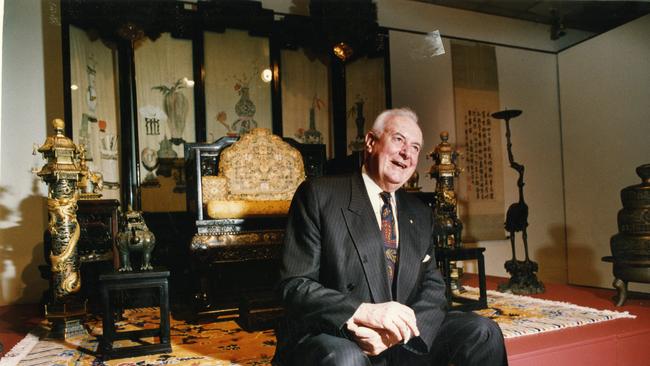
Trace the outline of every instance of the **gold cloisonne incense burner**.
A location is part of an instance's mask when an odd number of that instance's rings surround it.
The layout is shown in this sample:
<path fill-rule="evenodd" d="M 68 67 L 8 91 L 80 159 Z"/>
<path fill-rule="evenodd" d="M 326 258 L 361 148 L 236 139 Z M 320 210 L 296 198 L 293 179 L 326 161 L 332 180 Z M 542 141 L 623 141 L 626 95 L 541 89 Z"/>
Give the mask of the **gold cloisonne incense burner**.
<path fill-rule="evenodd" d="M 455 189 L 454 178 L 459 176 L 462 170 L 457 167 L 458 151 L 448 142 L 450 134 L 446 131 L 441 131 L 440 136 L 441 142 L 427 156 L 432 158 L 433 163 L 428 174 L 431 178 L 436 180 L 434 216 L 435 221 L 434 226 L 435 232 L 434 241 L 436 246 L 442 248 L 462 248 L 462 235 L 463 225 L 458 216 L 458 207 Z M 451 261 L 450 268 L 451 291 L 460 293 L 465 291 L 461 283 L 463 268 L 455 261 Z"/>
<path fill-rule="evenodd" d="M 45 307 L 46 316 L 52 323 L 52 334 L 59 338 L 66 338 L 85 332 L 80 321 L 85 314 L 85 305 L 73 295 L 79 292 L 81 285 L 77 247 L 80 234 L 80 228 L 76 214 L 79 195 L 77 184 L 82 177 L 83 169 L 80 159 L 80 148 L 70 139 L 64 135 L 64 121 L 56 118 L 52 123 L 56 134 L 48 137 L 43 145 L 36 150 L 46 159 L 46 164 L 36 174 L 43 179 L 48 186 L 48 209 L 49 217 L 48 230 L 51 240 L 51 245 L 49 259 L 51 265 L 50 298 Z"/>
<path fill-rule="evenodd" d="M 437 246 L 442 247 L 462 247 L 462 242 L 461 235 L 463 227 L 462 223 L 458 217 L 454 178 L 459 176 L 461 171 L 456 164 L 459 154 L 448 141 L 449 135 L 447 131 L 440 132 L 441 141 L 428 156 L 432 158 L 434 163 L 430 169 L 429 174 L 431 178 L 436 180 L 436 204 L 434 210 L 436 231 L 436 235 L 434 239 Z"/>

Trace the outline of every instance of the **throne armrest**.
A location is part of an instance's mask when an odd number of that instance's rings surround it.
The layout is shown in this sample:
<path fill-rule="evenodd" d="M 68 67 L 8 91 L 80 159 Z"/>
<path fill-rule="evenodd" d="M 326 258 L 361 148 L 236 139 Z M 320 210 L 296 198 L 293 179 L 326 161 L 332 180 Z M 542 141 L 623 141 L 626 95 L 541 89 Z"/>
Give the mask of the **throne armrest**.
<path fill-rule="evenodd" d="M 212 176 L 217 176 L 220 155 L 225 148 L 231 145 L 238 140 L 238 137 L 229 136 L 225 136 L 212 143 L 185 143 L 185 165 L 187 181 L 187 207 L 188 211 L 193 213 L 196 219 L 200 221 L 204 219 L 203 177 Z"/>

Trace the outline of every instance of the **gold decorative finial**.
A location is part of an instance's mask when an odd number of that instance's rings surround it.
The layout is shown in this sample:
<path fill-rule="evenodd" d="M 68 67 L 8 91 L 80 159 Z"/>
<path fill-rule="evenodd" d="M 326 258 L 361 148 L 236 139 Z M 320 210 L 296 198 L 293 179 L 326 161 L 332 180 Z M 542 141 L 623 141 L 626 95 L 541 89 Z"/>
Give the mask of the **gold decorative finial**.
<path fill-rule="evenodd" d="M 54 129 L 57 134 L 63 134 L 65 124 L 64 120 L 57 118 L 52 121 L 52 125 Z"/>

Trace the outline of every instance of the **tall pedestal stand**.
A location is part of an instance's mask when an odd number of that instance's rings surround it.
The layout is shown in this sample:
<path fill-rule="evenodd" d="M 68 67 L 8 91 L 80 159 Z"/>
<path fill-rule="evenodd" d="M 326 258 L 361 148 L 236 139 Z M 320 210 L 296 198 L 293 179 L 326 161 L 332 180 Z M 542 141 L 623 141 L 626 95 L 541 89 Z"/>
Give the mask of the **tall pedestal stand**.
<path fill-rule="evenodd" d="M 523 112 L 520 110 L 504 110 L 492 114 L 493 118 L 505 120 L 508 158 L 511 168 L 517 171 L 518 175 L 517 183 L 519 196 L 519 201 L 512 204 L 508 209 L 506 215 L 505 229 L 509 234 L 512 252 L 512 259 L 505 262 L 504 268 L 512 276 L 507 283 L 503 283 L 498 286 L 498 291 L 520 294 L 530 294 L 543 293 L 545 290 L 543 283 L 537 279 L 538 264 L 530 259 L 529 255 L 527 239 L 528 213 L 528 207 L 524 200 L 523 190 L 524 182 L 524 166 L 514 161 L 512 150 L 511 136 L 509 120 L 518 116 Z M 525 253 L 525 258 L 523 262 L 516 259 L 515 235 L 517 232 L 521 232 Z"/>

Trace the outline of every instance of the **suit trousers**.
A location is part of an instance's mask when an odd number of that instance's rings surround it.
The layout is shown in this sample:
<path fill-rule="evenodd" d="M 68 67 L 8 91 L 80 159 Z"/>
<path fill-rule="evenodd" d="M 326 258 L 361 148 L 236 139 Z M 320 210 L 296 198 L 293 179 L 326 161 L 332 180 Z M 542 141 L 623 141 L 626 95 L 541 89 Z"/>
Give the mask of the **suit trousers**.
<path fill-rule="evenodd" d="M 420 355 L 410 351 L 401 346 L 395 346 L 376 356 L 366 356 L 353 340 L 325 334 L 314 335 L 304 340 L 293 350 L 290 365 L 300 366 L 307 365 L 332 366 L 356 366 L 447 365 L 452 364 L 456 366 L 498 366 L 507 365 L 507 357 L 502 333 L 497 324 L 491 320 L 471 312 L 449 311 L 446 316 L 434 341 L 430 353 Z"/>

